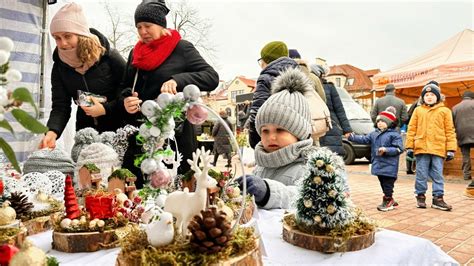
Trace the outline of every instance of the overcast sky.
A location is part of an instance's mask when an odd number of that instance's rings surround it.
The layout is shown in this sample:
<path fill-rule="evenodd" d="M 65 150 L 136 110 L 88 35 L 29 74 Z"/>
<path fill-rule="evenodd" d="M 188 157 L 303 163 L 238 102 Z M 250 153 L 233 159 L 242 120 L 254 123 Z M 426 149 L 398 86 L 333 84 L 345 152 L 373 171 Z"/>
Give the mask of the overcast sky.
<path fill-rule="evenodd" d="M 284 41 L 291 48 L 296 48 L 304 58 L 313 61 L 317 56 L 326 59 L 329 65 L 342 64 L 350 64 L 363 69 L 379 68 L 383 70 L 388 70 L 417 56 L 466 28 L 473 29 L 473 1 L 443 1 L 439 2 L 429 1 L 346 1 L 247 1 L 237 0 L 203 1 L 193 0 L 189 2 L 197 8 L 201 17 L 209 19 L 212 23 L 210 38 L 217 49 L 215 66 L 221 79 L 229 80 L 238 75 L 257 77 L 260 70 L 256 62 L 260 55 L 260 50 L 268 41 L 279 40 Z M 95 27 L 103 31 L 110 30 L 104 8 L 97 1 L 75 0 L 83 5 L 91 27 Z M 122 16 L 127 17 L 132 21 L 135 8 L 140 0 L 107 0 L 114 6 L 118 7 Z"/>

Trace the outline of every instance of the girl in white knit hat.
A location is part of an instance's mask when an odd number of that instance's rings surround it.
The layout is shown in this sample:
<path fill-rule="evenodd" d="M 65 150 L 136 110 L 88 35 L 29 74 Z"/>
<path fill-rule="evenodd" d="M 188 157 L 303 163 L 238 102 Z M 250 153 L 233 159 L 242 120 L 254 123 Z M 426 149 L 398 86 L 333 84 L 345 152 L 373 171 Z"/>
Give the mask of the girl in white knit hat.
<path fill-rule="evenodd" d="M 113 116 L 117 103 L 117 99 L 122 75 L 125 69 L 125 62 L 117 50 L 111 48 L 106 37 L 94 29 L 89 29 L 88 24 L 80 6 L 75 3 L 70 3 L 63 6 L 54 16 L 51 21 L 50 30 L 57 46 L 53 54 L 54 65 L 51 76 L 52 88 L 52 108 L 47 125 L 49 129 L 40 144 L 40 148 L 54 148 L 57 140 L 61 135 L 70 117 L 71 111 L 71 99 L 78 103 L 79 95 L 95 95 L 87 97 L 88 101 L 79 104 L 81 108 L 78 108 L 76 118 L 76 130 L 88 127 L 93 127 L 100 133 L 104 131 L 115 131 L 120 125 L 120 119 Z"/>

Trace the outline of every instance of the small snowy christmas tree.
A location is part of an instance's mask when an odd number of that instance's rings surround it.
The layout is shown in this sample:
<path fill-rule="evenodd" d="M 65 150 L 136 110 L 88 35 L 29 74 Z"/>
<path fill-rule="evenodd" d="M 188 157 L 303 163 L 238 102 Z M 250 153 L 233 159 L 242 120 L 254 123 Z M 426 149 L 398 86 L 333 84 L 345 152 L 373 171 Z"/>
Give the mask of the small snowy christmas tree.
<path fill-rule="evenodd" d="M 343 175 L 345 174 L 344 163 L 341 157 L 336 155 L 326 148 L 319 148 L 311 153 L 308 159 L 307 166 L 309 170 L 301 185 L 300 194 L 296 202 L 296 222 L 301 228 L 305 228 L 312 232 L 325 232 L 335 228 L 341 228 L 351 223 L 354 219 L 354 213 L 351 200 L 346 197 L 346 189 Z"/>

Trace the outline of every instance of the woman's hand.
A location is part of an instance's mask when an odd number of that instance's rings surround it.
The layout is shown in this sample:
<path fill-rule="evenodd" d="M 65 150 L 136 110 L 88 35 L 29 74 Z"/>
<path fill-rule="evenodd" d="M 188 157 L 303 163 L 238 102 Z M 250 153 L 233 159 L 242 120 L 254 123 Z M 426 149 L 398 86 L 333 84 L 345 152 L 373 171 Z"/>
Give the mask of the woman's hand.
<path fill-rule="evenodd" d="M 177 82 L 173 79 L 171 79 L 162 84 L 161 91 L 161 93 L 165 93 L 176 94 L 177 92 L 176 87 L 177 89 Z"/>
<path fill-rule="evenodd" d="M 87 115 L 95 118 L 106 114 L 105 108 L 103 106 L 95 97 L 91 97 L 91 101 L 95 104 L 89 107 L 85 106 L 81 106 L 81 107 Z"/>
<path fill-rule="evenodd" d="M 39 149 L 48 148 L 53 149 L 56 147 L 56 143 L 57 135 L 56 133 L 52 131 L 48 131 L 43 138 L 39 146 Z"/>
<path fill-rule="evenodd" d="M 138 94 L 137 92 L 133 92 L 132 95 L 124 99 L 124 106 L 127 112 L 131 114 L 134 114 L 140 111 L 140 104 L 143 101 L 138 98 Z"/>

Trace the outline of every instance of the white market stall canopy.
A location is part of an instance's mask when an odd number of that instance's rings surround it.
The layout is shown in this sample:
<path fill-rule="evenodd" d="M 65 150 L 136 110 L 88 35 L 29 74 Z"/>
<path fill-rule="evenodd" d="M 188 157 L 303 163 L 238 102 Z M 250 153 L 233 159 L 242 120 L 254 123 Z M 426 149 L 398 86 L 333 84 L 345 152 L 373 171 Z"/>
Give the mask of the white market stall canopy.
<path fill-rule="evenodd" d="M 382 91 L 386 84 L 393 83 L 397 89 L 396 94 L 406 100 L 419 97 L 422 88 L 429 80 L 436 80 L 440 85 L 443 93 L 446 97 L 449 106 L 459 101 L 463 92 L 470 88 L 474 88 L 474 31 L 470 29 L 466 29 L 450 38 L 424 54 L 394 68 L 386 72 L 381 72 L 373 77 L 374 87 L 378 95 Z"/>

